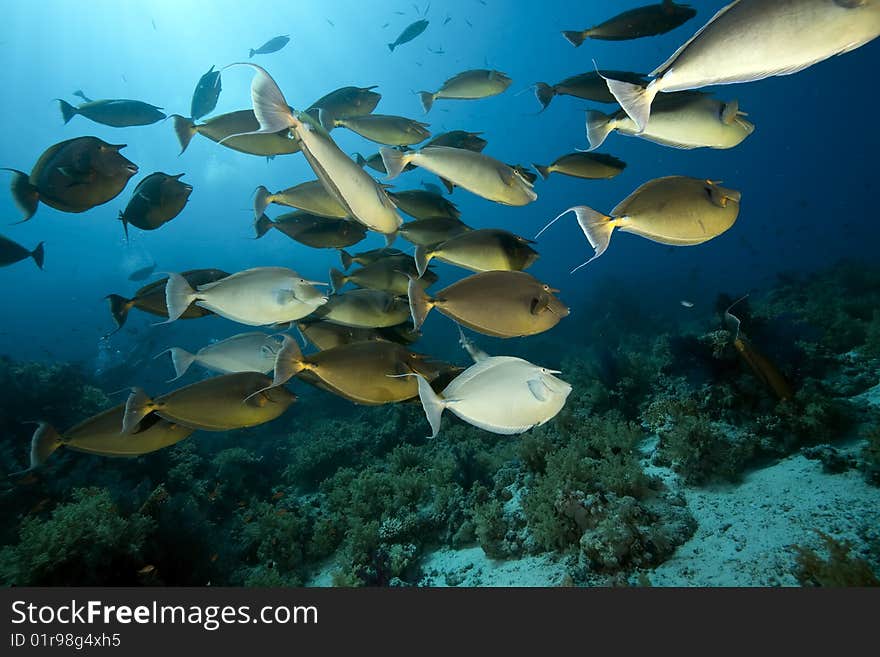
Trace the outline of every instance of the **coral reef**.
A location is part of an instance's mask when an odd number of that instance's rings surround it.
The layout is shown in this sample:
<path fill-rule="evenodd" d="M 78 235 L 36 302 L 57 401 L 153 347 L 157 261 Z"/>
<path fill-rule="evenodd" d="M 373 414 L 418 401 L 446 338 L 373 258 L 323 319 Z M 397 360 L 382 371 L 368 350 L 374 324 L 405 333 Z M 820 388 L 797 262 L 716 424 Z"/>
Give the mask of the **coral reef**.
<path fill-rule="evenodd" d="M 827 554 L 825 558 L 809 547 L 795 545 L 797 570 L 796 575 L 799 582 L 804 586 L 831 587 L 880 586 L 880 582 L 873 566 L 865 559 L 851 555 L 852 544 L 846 541 L 839 541 L 831 536 L 821 532 L 817 532 L 823 543 L 823 552 Z"/>

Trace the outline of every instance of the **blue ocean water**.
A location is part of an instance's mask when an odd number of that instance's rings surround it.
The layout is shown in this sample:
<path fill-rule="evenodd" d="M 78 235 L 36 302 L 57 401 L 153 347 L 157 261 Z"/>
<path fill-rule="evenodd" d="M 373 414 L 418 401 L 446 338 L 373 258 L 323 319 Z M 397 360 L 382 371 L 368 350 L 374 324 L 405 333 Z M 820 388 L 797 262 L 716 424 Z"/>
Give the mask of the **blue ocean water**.
<path fill-rule="evenodd" d="M 130 98 L 161 106 L 166 114 L 188 115 L 194 85 L 208 69 L 248 60 L 248 51 L 279 34 L 290 34 L 291 42 L 278 52 L 253 57 L 278 83 L 291 106 L 300 110 L 339 86 L 373 86 L 383 96 L 375 112 L 424 120 L 433 134 L 456 129 L 478 132 L 489 142 L 484 153 L 509 164 L 547 164 L 563 154 L 586 148 L 585 110 L 614 108 L 560 95 L 542 113 L 532 87 L 598 68 L 650 73 L 722 6 L 721 0 L 691 0 L 698 16 L 667 34 L 630 41 L 589 40 L 575 49 L 559 31 L 585 28 L 644 0 L 591 2 L 492 0 L 365 2 L 358 0 L 239 1 L 141 0 L 135 2 L 52 0 L 36 3 L 21 1 L 4 5 L 0 41 L 7 62 L 0 70 L 5 101 L 0 108 L 0 166 L 30 171 L 45 148 L 64 140 L 89 134 L 119 145 L 140 170 L 117 198 L 81 214 L 63 213 L 41 204 L 31 221 L 3 227 L 0 233 L 30 249 L 45 240 L 45 272 L 28 260 L 0 270 L 4 301 L 0 353 L 16 361 L 78 362 L 90 376 L 121 365 L 118 386 L 141 385 L 153 393 L 169 390 L 170 364 L 149 358 L 174 345 L 192 350 L 247 329 L 217 316 L 155 327 L 158 318 L 133 309 L 123 329 L 105 338 L 115 328 L 103 297 L 111 293 L 129 296 L 146 283 L 127 280 L 130 273 L 155 261 L 156 273 L 215 267 L 230 272 L 261 266 L 289 266 L 310 280 L 327 281 L 329 267 L 340 267 L 337 250 L 308 248 L 275 231 L 254 240 L 252 200 L 257 185 L 276 191 L 316 177 L 300 153 L 267 158 L 237 153 L 197 134 L 182 155 L 170 119 L 144 127 L 110 128 L 77 116 L 64 125 L 55 98 L 76 104 L 75 89 L 92 98 Z M 710 89 L 719 100 L 736 100 L 757 129 L 741 145 L 729 150 L 679 150 L 613 133 L 599 150 L 627 162 L 624 172 L 612 180 L 584 180 L 556 174 L 535 183 L 538 200 L 523 207 L 505 207 L 458 188 L 448 198 L 460 208 L 462 220 L 474 228 L 504 228 L 530 239 L 565 209 L 584 204 L 606 213 L 642 183 L 665 175 L 684 175 L 717 181 L 743 194 L 737 223 L 723 235 L 695 247 L 670 247 L 617 231 L 603 257 L 571 275 L 593 252 L 570 213 L 542 235 L 535 247 L 542 256 L 528 272 L 554 287 L 573 313 L 544 335 L 506 340 L 476 336 L 489 353 L 529 354 L 530 359 L 555 369 L 575 349 L 601 351 L 604 345 L 584 345 L 584 336 L 602 336 L 603 309 L 625 297 L 643 313 L 665 323 L 712 322 L 717 295 L 763 294 L 784 280 L 823 270 L 842 260 L 877 262 L 877 155 L 880 139 L 871 121 L 880 95 L 873 84 L 880 55 L 877 41 L 791 76 Z M 127 241 L 118 217 L 137 183 L 153 171 L 181 174 L 194 190 L 182 214 L 156 231 L 131 230 Z M 474 67 L 498 69 L 514 79 L 506 93 L 476 101 L 438 100 L 426 116 L 416 92 L 437 89 L 449 76 Z M 416 350 L 467 365 L 454 323 L 432 312 Z M 251 68 L 233 67 L 222 72 L 222 92 L 213 115 L 250 108 Z M 379 146 L 339 127 L 331 135 L 346 153 L 374 153 Z M 426 32 L 391 52 L 387 46 L 406 26 L 422 17 L 430 21 Z M 394 190 L 415 189 L 438 178 L 418 168 L 389 183 Z M 21 217 L 10 193 L 0 192 L 0 222 L 11 225 Z M 435 261 L 439 289 L 470 273 Z M 350 252 L 381 247 L 382 236 L 372 233 Z M 307 392 L 302 399 L 335 408 L 326 395 Z M 273 205 L 266 213 L 273 217 L 289 210 Z M 411 249 L 401 238 L 394 246 Z"/>
<path fill-rule="evenodd" d="M 64 214 L 42 205 L 31 222 L 5 228 L 3 234 L 29 247 L 46 240 L 46 271 L 41 273 L 24 263 L 0 272 L 5 281 L 7 317 L 0 336 L 0 350 L 27 359 L 94 359 L 100 337 L 113 327 L 101 297 L 110 293 L 129 294 L 139 287 L 126 276 L 137 264 L 154 259 L 160 272 L 215 266 L 230 271 L 261 265 L 289 265 L 308 277 L 326 280 L 328 266 L 338 266 L 335 253 L 306 248 L 276 233 L 254 243 L 249 208 L 256 185 L 280 189 L 314 177 L 300 154 L 269 160 L 224 149 L 198 135 L 182 156 L 169 120 L 143 127 L 114 129 L 77 117 L 64 126 L 54 97 L 77 101 L 70 93 L 80 88 L 90 98 L 134 98 L 163 107 L 166 113 L 187 114 L 194 84 L 208 68 L 247 59 L 247 52 L 277 33 L 291 33 L 291 43 L 281 51 L 254 59 L 269 69 L 294 107 L 302 108 L 332 89 L 346 85 L 377 85 L 383 97 L 377 111 L 426 120 L 434 134 L 451 129 L 481 131 L 490 144 L 484 152 L 505 162 L 541 163 L 586 146 L 583 111 L 595 104 L 559 95 L 542 114 L 529 86 L 538 81 L 552 83 L 594 67 L 649 72 L 717 10 L 718 2 L 694 2 L 698 17 L 665 35 L 626 42 L 589 41 L 577 50 L 560 36 L 560 30 L 587 26 L 630 3 L 504 2 L 433 2 L 428 9 L 429 29 L 392 53 L 385 45 L 419 15 L 411 2 L 214 2 L 209 8 L 190 2 L 82 3 L 53 0 L 41 4 L 13 3 L 6 8 L 0 35 L 8 60 L 0 75 L 8 99 L 2 106 L 3 165 L 29 171 L 45 148 L 64 139 L 90 134 L 128 147 L 122 152 L 141 169 L 119 197 L 82 215 Z M 539 200 L 522 208 L 498 206 L 459 189 L 453 195 L 465 221 L 476 227 L 503 227 L 531 238 L 548 221 L 572 205 L 585 204 L 606 212 L 645 180 L 677 173 L 719 180 L 743 193 L 742 212 L 734 228 L 714 241 L 692 248 L 667 248 L 630 235 L 615 235 L 608 254 L 571 277 L 568 270 L 585 260 L 590 249 L 570 216 L 543 236 L 538 246 L 542 257 L 530 272 L 561 289 L 561 297 L 572 305 L 588 291 L 614 295 L 611 278 L 637 285 L 642 303 L 680 313 L 679 298 L 707 305 L 718 291 L 745 292 L 783 271 L 808 271 L 846 257 L 873 257 L 876 240 L 874 155 L 880 142 L 866 119 L 876 92 L 869 83 L 878 58 L 877 43 L 793 75 L 716 89 L 719 99 L 737 99 L 756 127 L 755 133 L 735 149 L 681 151 L 614 134 L 599 149 L 627 161 L 626 172 L 611 181 L 587 181 L 556 175 L 535 185 Z M 152 171 L 182 173 L 195 190 L 183 214 L 156 232 L 135 231 L 127 246 L 117 217 L 138 180 Z M 489 66 L 506 72 L 515 81 L 505 94 L 479 101 L 440 101 L 426 118 L 414 91 L 434 89 L 460 70 Z M 249 108 L 250 69 L 224 71 L 217 113 Z M 226 332 L 229 323 L 213 317 L 201 322 L 162 328 L 169 341 Z M 346 130 L 332 133 L 345 151 L 375 152 L 375 146 Z M 395 189 L 415 188 L 434 177 L 418 170 L 395 181 Z M 9 194 L 0 195 L 0 214 L 12 223 L 19 216 Z M 439 264 L 444 281 L 460 275 L 459 270 Z M 444 321 L 431 317 L 426 334 Z M 132 314 L 132 326 L 152 321 Z M 40 25 L 41 39 L 31 38 L 33 25 Z M 364 248 L 382 244 L 371 235 Z M 568 323 L 595 321 L 573 315 Z"/>

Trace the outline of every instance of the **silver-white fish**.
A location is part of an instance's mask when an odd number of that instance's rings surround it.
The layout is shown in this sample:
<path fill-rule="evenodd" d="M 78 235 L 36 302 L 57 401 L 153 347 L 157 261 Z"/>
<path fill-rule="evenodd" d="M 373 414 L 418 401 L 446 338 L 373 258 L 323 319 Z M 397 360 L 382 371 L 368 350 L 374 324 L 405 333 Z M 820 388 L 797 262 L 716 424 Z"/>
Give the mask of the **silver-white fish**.
<path fill-rule="evenodd" d="M 515 169 L 484 154 L 464 149 L 440 146 L 430 146 L 417 151 L 410 150 L 405 152 L 383 147 L 380 151 L 389 179 L 393 179 L 399 175 L 409 163 L 427 170 L 454 184 L 482 197 L 505 205 L 522 206 L 537 200 L 532 184 Z"/>
<path fill-rule="evenodd" d="M 262 267 L 242 271 L 208 284 L 200 285 L 194 290 L 180 274 L 170 273 L 166 285 L 166 301 L 169 317 L 166 323 L 176 320 L 193 303 L 233 321 L 254 326 L 278 324 L 293 321 L 309 314 L 329 300 L 314 286 L 326 284 L 306 280 L 290 269 L 281 267 Z"/>
<path fill-rule="evenodd" d="M 327 132 L 309 115 L 303 112 L 293 112 L 288 105 L 279 87 L 265 69 L 254 64 L 240 63 L 257 70 L 251 86 L 253 109 L 260 126 L 259 130 L 248 134 L 260 134 L 275 133 L 288 129 L 301 143 L 301 149 L 307 161 L 327 190 L 340 204 L 348 215 L 373 230 L 388 235 L 393 235 L 402 223 L 402 219 L 381 185 L 339 148 Z"/>
<path fill-rule="evenodd" d="M 482 357 L 473 365 L 457 376 L 439 395 L 434 392 L 426 379 L 418 374 L 419 395 L 434 437 L 439 433 L 442 412 L 447 409 L 471 425 L 494 433 L 508 435 L 523 433 L 552 419 L 562 409 L 571 390 L 570 384 L 554 376 L 557 372 L 538 366 L 519 358 L 507 356 Z"/>
<path fill-rule="evenodd" d="M 658 93 L 695 89 L 712 85 L 750 82 L 773 76 L 793 74 L 830 57 L 851 51 L 880 36 L 880 0 L 736 0 L 721 10 L 689 40 L 651 74 L 654 78 L 646 87 L 609 79 L 608 88 L 641 131 L 647 127 L 653 101 Z"/>
<path fill-rule="evenodd" d="M 178 347 L 173 347 L 158 354 L 157 358 L 169 352 L 176 375 L 172 380 L 182 377 L 194 362 L 207 369 L 224 374 L 239 372 L 260 372 L 265 374 L 273 370 L 276 356 L 282 345 L 280 337 L 260 332 L 249 332 L 236 335 L 208 345 L 200 349 L 194 354 Z"/>

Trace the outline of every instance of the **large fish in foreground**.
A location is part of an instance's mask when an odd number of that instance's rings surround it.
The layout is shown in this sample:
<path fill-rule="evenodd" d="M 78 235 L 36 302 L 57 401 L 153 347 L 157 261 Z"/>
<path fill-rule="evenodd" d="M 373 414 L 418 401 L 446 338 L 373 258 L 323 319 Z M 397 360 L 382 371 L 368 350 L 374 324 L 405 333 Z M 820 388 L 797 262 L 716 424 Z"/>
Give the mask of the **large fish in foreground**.
<path fill-rule="evenodd" d="M 572 272 L 585 266 L 603 254 L 608 247 L 613 230 L 617 228 L 659 243 L 676 246 L 687 246 L 701 244 L 727 231 L 736 221 L 740 207 L 741 192 L 722 187 L 714 181 L 681 176 L 670 176 L 652 180 L 640 186 L 613 209 L 609 217 L 586 206 L 578 206 L 570 208 L 550 222 L 539 232 L 538 236 L 568 212 L 575 212 L 580 227 L 595 252 L 591 258 L 577 267 Z"/>
<path fill-rule="evenodd" d="M 475 363 L 451 381 L 441 393 L 435 393 L 425 378 L 417 373 L 419 396 L 432 431 L 431 439 L 439 435 L 441 415 L 446 408 L 471 425 L 497 434 L 508 435 L 520 434 L 549 421 L 561 411 L 572 388 L 570 384 L 554 376 L 560 372 L 535 365 L 520 358 L 508 356 L 487 356 L 465 342 L 465 346 L 475 358 Z"/>
<path fill-rule="evenodd" d="M 125 145 L 111 145 L 96 137 L 86 136 L 63 141 L 50 147 L 42 154 L 29 175 L 14 169 L 1 169 L 12 172 L 11 190 L 15 203 L 24 214 L 22 223 L 33 217 L 40 201 L 62 212 L 80 213 L 112 200 L 121 192 L 131 177 L 137 173 L 138 167 L 119 152 Z"/>
<path fill-rule="evenodd" d="M 327 298 L 315 287 L 316 283 L 304 279 L 291 269 L 280 267 L 261 267 L 242 271 L 212 283 L 199 285 L 194 289 L 182 275 L 170 273 L 165 290 L 166 304 L 168 311 L 168 323 L 177 320 L 193 303 L 233 321 L 252 326 L 279 324 L 296 320 L 306 316 L 319 306 L 327 303 Z"/>
<path fill-rule="evenodd" d="M 105 99 L 86 102 L 78 106 L 74 106 L 58 98 L 65 125 L 76 115 L 80 115 L 95 122 L 112 127 L 128 127 L 150 125 L 166 118 L 160 108 L 141 101 L 125 99 Z"/>
<path fill-rule="evenodd" d="M 712 85 L 750 82 L 773 76 L 792 74 L 833 56 L 849 52 L 880 36 L 880 0 L 736 0 L 721 10 L 688 41 L 651 74 L 654 78 L 645 88 L 625 82 L 607 79 L 608 88 L 641 132 L 649 122 L 652 102 L 658 93 L 695 89 Z"/>
<path fill-rule="evenodd" d="M 398 176 L 409 163 L 432 172 L 444 179 L 482 197 L 505 205 L 520 206 L 533 202 L 538 198 L 532 185 L 518 170 L 484 154 L 464 149 L 436 146 L 430 146 L 420 150 L 403 152 L 385 147 L 379 149 L 390 180 Z"/>
<path fill-rule="evenodd" d="M 324 129 L 307 113 L 292 111 L 278 86 L 265 69 L 253 64 L 244 63 L 239 65 L 249 66 L 257 70 L 251 86 L 254 113 L 260 125 L 259 129 L 248 134 L 265 134 L 288 130 L 299 139 L 301 149 L 307 161 L 328 192 L 339 202 L 349 216 L 362 223 L 370 229 L 388 235 L 389 243 L 403 221 L 382 186 L 343 152 Z"/>

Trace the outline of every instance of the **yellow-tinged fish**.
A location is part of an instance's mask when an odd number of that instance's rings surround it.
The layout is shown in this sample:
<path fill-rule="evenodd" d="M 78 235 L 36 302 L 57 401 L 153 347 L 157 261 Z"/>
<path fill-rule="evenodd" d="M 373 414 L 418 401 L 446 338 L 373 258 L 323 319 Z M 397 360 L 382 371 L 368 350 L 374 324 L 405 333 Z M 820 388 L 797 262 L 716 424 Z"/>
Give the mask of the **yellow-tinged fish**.
<path fill-rule="evenodd" d="M 253 64 L 238 64 L 253 67 L 256 72 L 251 88 L 255 114 L 261 127 L 250 134 L 276 133 L 283 130 L 289 130 L 299 139 L 302 152 L 318 178 L 329 192 L 345 210 L 347 215 L 359 221 L 372 230 L 388 235 L 390 243 L 402 220 L 381 185 L 345 154 L 335 143 L 327 132 L 306 113 L 294 113 L 288 105 L 280 89 L 265 69 Z"/>
<path fill-rule="evenodd" d="M 327 303 L 313 313 L 312 317 L 325 321 L 353 327 L 366 328 L 378 328 L 396 326 L 406 321 L 410 314 L 407 302 L 385 291 L 365 288 L 359 288 L 340 294 L 331 295 Z"/>
<path fill-rule="evenodd" d="M 477 69 L 461 72 L 446 80 L 437 92 L 420 91 L 419 95 L 426 114 L 428 113 L 437 99 L 479 99 L 493 96 L 503 93 L 510 85 L 512 81 L 505 73 L 496 70 Z"/>
<path fill-rule="evenodd" d="M 664 63 L 652 72 L 653 80 L 645 88 L 612 79 L 607 80 L 609 89 L 641 132 L 648 125 L 652 103 L 657 94 L 700 88 L 713 85 L 749 82 L 773 76 L 793 74 L 833 56 L 851 51 L 880 36 L 880 0 L 735 0 L 717 13 Z"/>
<path fill-rule="evenodd" d="M 398 402 L 418 396 L 418 384 L 414 378 L 406 375 L 418 372 L 432 380 L 439 376 L 439 369 L 430 363 L 427 356 L 412 352 L 403 346 L 392 342 L 377 340 L 342 345 L 304 357 L 293 340 L 285 335 L 284 344 L 276 360 L 273 385 L 280 385 L 296 375 L 302 375 L 305 380 L 356 403 L 374 405 Z"/>
<path fill-rule="evenodd" d="M 626 163 L 619 159 L 610 155 L 594 153 L 575 152 L 561 156 L 546 166 L 535 164 L 533 165 L 545 181 L 551 173 L 555 172 L 574 177 L 586 179 L 608 179 L 619 175 L 626 167 Z"/>
<path fill-rule="evenodd" d="M 381 98 L 381 94 L 372 90 L 376 88 L 376 85 L 368 87 L 360 87 L 348 86 L 337 89 L 321 97 L 305 110 L 316 120 L 324 119 L 328 122 L 322 125 L 328 131 L 333 129 L 335 117 L 355 117 L 362 116 L 372 113 Z"/>
<path fill-rule="evenodd" d="M 393 146 L 402 146 L 415 144 L 423 141 L 432 135 L 426 128 L 430 125 L 403 117 L 377 114 L 370 114 L 357 117 L 346 117 L 334 119 L 334 125 L 344 127 L 371 141 L 381 144 Z"/>
<path fill-rule="evenodd" d="M 111 314 L 117 326 L 117 330 L 123 326 L 132 307 L 162 317 L 168 317 L 165 294 L 167 279 L 166 277 L 138 289 L 132 298 L 128 299 L 119 295 L 111 294 L 104 298 L 109 301 Z M 199 269 L 182 272 L 181 275 L 192 287 L 216 281 L 229 276 L 227 272 L 216 269 Z M 180 319 L 190 319 L 213 314 L 211 310 L 192 305 L 181 315 Z"/>
<path fill-rule="evenodd" d="M 614 208 L 609 217 L 586 206 L 573 206 L 558 216 L 539 232 L 538 236 L 568 212 L 575 212 L 578 223 L 596 253 L 591 258 L 571 271 L 576 271 L 599 257 L 608 247 L 613 230 L 617 228 L 663 244 L 682 246 L 701 244 L 723 233 L 733 225 L 739 213 L 741 192 L 721 187 L 717 182 L 681 176 L 671 176 L 652 180 L 642 185 Z"/>
<path fill-rule="evenodd" d="M 320 350 L 326 350 L 337 346 L 359 342 L 382 339 L 377 329 L 350 327 L 323 321 L 297 322 L 296 327 L 303 339 L 303 344 L 310 343 Z"/>
<path fill-rule="evenodd" d="M 43 270 L 44 254 L 44 242 L 40 242 L 31 252 L 16 242 L 0 235 L 0 267 L 7 266 L 28 258 L 32 258 L 39 268 Z"/>
<path fill-rule="evenodd" d="M 12 173 L 11 190 L 15 203 L 24 214 L 21 222 L 31 219 L 35 213 L 40 202 L 62 212 L 81 213 L 112 200 L 122 191 L 130 178 L 138 172 L 138 167 L 119 152 L 125 145 L 111 145 L 96 137 L 87 136 L 67 140 L 51 146 L 42 154 L 29 175 L 14 169 L 1 169 Z"/>
<path fill-rule="evenodd" d="M 409 163 L 432 172 L 444 179 L 484 198 L 506 205 L 521 206 L 532 202 L 538 198 L 532 185 L 519 171 L 499 161 L 484 154 L 463 149 L 438 146 L 430 146 L 417 151 L 402 152 L 388 148 L 379 149 L 388 174 L 388 179 L 395 179 Z"/>
<path fill-rule="evenodd" d="M 393 295 L 406 296 L 410 277 L 420 275 L 425 288 L 436 282 L 438 278 L 436 274 L 427 270 L 427 265 L 419 272 L 412 256 L 408 255 L 400 255 L 383 258 L 350 273 L 346 274 L 334 268 L 330 269 L 331 293 L 337 293 L 346 283 L 350 282 L 360 287 L 386 291 Z"/>
<path fill-rule="evenodd" d="M 274 221 L 270 219 L 264 214 L 255 222 L 256 239 L 258 239 L 271 229 L 275 228 L 292 239 L 312 248 L 332 248 L 341 249 L 355 244 L 363 240 L 366 235 L 366 228 L 363 224 L 345 218 L 337 219 L 318 216 L 302 211 L 296 211 L 278 216 Z"/>
<path fill-rule="evenodd" d="M 383 248 L 362 252 L 353 255 L 340 248 L 340 258 L 342 263 L 343 269 L 349 269 L 351 265 L 355 263 L 365 266 L 387 257 L 406 255 L 398 249 L 385 247 Z"/>
<path fill-rule="evenodd" d="M 60 447 L 87 453 L 104 456 L 135 457 L 170 446 L 186 438 L 194 432 L 194 428 L 163 419 L 157 416 L 147 417 L 132 427 L 132 431 L 126 434 L 121 431 L 125 409 L 124 405 L 120 404 L 83 421 L 61 434 L 47 422 L 39 422 L 31 442 L 30 461 L 30 471 L 41 466 L 52 453 Z"/>
<path fill-rule="evenodd" d="M 265 186 L 259 186 L 255 192 L 254 209 L 254 218 L 258 220 L 270 203 L 300 209 L 311 214 L 332 218 L 348 218 L 347 212 L 339 203 L 326 189 L 319 179 L 302 183 L 275 193 L 270 193 Z"/>
<path fill-rule="evenodd" d="M 526 273 L 519 271 L 489 271 L 475 274 L 459 281 L 438 292 L 434 298 L 430 298 L 415 280 L 411 281 L 409 288 L 409 299 L 413 322 L 416 331 L 420 328 L 431 309 L 435 308 L 457 322 L 483 334 L 505 338 L 533 335 L 548 330 L 569 314 L 569 310 L 554 294 L 555 290 Z"/>
<path fill-rule="evenodd" d="M 455 204 L 439 194 L 426 190 L 403 190 L 396 192 L 389 192 L 389 196 L 398 208 L 403 212 L 417 219 L 425 219 L 442 217 L 456 219 L 460 216 L 460 212 Z"/>
<path fill-rule="evenodd" d="M 199 134 L 230 149 L 247 154 L 270 157 L 300 152 L 299 140 L 289 138 L 287 130 L 280 130 L 273 134 L 248 134 L 252 131 L 258 130 L 260 126 L 252 110 L 248 109 L 215 116 L 198 125 L 191 119 L 178 115 L 171 115 L 175 132 L 181 147 L 181 154 L 185 151 L 194 135 Z"/>
<path fill-rule="evenodd" d="M 152 399 L 141 388 L 133 388 L 125 406 L 124 417 L 121 422 L 122 432 L 128 434 L 135 430 L 144 418 L 152 413 L 166 420 L 197 429 L 212 431 L 224 431 L 259 425 L 277 418 L 297 399 L 294 395 L 283 387 L 272 387 L 271 379 L 262 373 L 252 372 L 240 372 L 206 379 Z"/>
<path fill-rule="evenodd" d="M 183 210 L 193 189 L 191 185 L 181 182 L 180 178 L 185 174 L 170 175 L 160 172 L 156 172 L 149 175 L 137 185 L 124 211 L 120 211 L 119 218 L 122 222 L 127 237 L 129 224 L 143 230 L 154 230 L 173 219 Z"/>
<path fill-rule="evenodd" d="M 671 0 L 663 0 L 657 4 L 634 8 L 617 15 L 596 26 L 578 31 L 562 31 L 563 36 L 575 47 L 579 47 L 586 38 L 601 40 L 628 40 L 664 34 L 681 25 L 695 16 L 697 12 L 689 5 L 676 3 Z"/>
<path fill-rule="evenodd" d="M 507 231 L 499 229 L 479 229 L 465 232 L 444 242 L 430 246 L 418 246 L 414 257 L 419 276 L 426 272 L 428 264 L 433 258 L 477 272 L 506 270 L 510 271 L 528 269 L 540 256 L 530 245 L 531 241 Z"/>
<path fill-rule="evenodd" d="M 635 124 L 622 109 L 610 116 L 596 110 L 588 110 L 586 116 L 586 127 L 590 150 L 598 148 L 613 130 L 625 135 L 640 137 L 649 141 L 682 149 L 705 147 L 720 149 L 732 148 L 740 143 L 754 131 L 754 125 L 744 118 L 745 113 L 740 111 L 737 100 L 725 102 L 717 100 L 702 92 L 684 91 L 664 95 L 655 101 L 650 118 L 644 130 L 640 132 Z"/>

